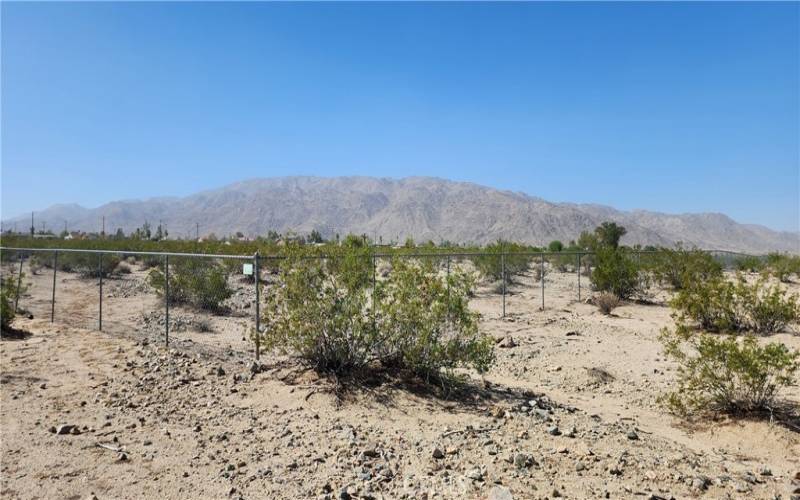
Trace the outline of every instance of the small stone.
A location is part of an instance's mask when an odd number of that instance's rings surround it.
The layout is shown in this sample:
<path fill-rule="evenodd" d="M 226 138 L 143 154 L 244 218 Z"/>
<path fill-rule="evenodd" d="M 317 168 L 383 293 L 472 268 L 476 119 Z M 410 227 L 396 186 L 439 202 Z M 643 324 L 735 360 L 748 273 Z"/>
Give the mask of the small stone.
<path fill-rule="evenodd" d="M 533 463 L 533 459 L 529 454 L 523 453 L 517 453 L 514 457 L 513 462 L 516 467 L 520 469 L 526 468 L 530 467 Z"/>
<path fill-rule="evenodd" d="M 126 453 L 122 452 L 120 452 L 117 456 L 117 461 L 123 462 L 128 460 L 128 457 Z"/>
<path fill-rule="evenodd" d="M 437 447 L 438 448 L 434 448 L 432 455 L 434 459 L 443 459 L 445 456 L 444 452 L 439 448 Z"/>
<path fill-rule="evenodd" d="M 66 424 L 62 424 L 57 427 L 56 432 L 57 435 L 64 435 L 69 434 L 75 429 L 75 425 Z"/>
<path fill-rule="evenodd" d="M 575 466 L 575 470 L 578 472 L 584 471 L 586 469 L 586 465 L 581 461 L 578 461 Z"/>
<path fill-rule="evenodd" d="M 626 435 L 629 440 L 638 440 L 639 438 L 638 434 L 634 431 L 632 430 L 628 432 L 627 433 Z"/>
<path fill-rule="evenodd" d="M 223 376 L 226 374 L 225 370 L 221 367 L 217 367 L 215 372 L 217 376 Z"/>
<path fill-rule="evenodd" d="M 557 436 L 561 435 L 561 431 L 559 430 L 558 426 L 552 426 L 548 428 L 547 431 L 550 435 Z"/>
<path fill-rule="evenodd" d="M 513 496 L 511 492 L 507 487 L 501 486 L 494 486 L 490 491 L 487 500 L 513 500 Z"/>
<path fill-rule="evenodd" d="M 512 348 L 517 346 L 518 344 L 514 341 L 513 337 L 509 335 L 504 338 L 498 345 L 502 348 Z"/>
<path fill-rule="evenodd" d="M 476 481 L 480 481 L 483 480 L 483 474 L 481 470 L 481 469 L 476 467 L 467 471 L 465 475 L 468 478 Z"/>
<path fill-rule="evenodd" d="M 41 383 L 43 384 L 40 384 L 39 388 L 41 389 L 45 389 L 47 388 L 47 384 L 45 383 Z"/>
<path fill-rule="evenodd" d="M 559 498 L 562 496 L 559 490 L 557 489 L 553 489 L 551 496 L 555 498 Z"/>
<path fill-rule="evenodd" d="M 759 471 L 762 476 L 772 476 L 772 472 L 769 468 L 765 466 L 766 467 L 762 467 L 760 471 Z"/>

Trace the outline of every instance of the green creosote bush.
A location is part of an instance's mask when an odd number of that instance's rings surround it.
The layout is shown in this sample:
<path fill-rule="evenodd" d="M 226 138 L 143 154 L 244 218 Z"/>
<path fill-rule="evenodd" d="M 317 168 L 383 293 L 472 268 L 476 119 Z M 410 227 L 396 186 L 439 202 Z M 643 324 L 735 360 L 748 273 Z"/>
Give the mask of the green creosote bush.
<path fill-rule="evenodd" d="M 598 291 L 611 293 L 624 300 L 643 293 L 644 289 L 638 266 L 634 258 L 624 249 L 607 246 L 599 246 L 594 256 L 594 266 L 590 277 L 593 288 Z"/>
<path fill-rule="evenodd" d="M 677 291 L 722 275 L 722 266 L 713 256 L 697 248 L 685 249 L 680 243 L 675 249 L 663 248 L 656 253 L 648 256 L 646 260 L 647 266 L 655 281 L 670 286 Z"/>
<path fill-rule="evenodd" d="M 10 329 L 12 323 L 16 316 L 16 312 L 14 308 L 17 294 L 24 294 L 26 289 L 25 285 L 21 285 L 18 290 L 17 284 L 18 276 L 9 276 L 0 279 L 0 328 L 5 331 Z"/>
<path fill-rule="evenodd" d="M 677 414 L 685 416 L 709 412 L 722 412 L 739 415 L 773 410 L 781 390 L 794 384 L 800 352 L 789 350 L 783 343 L 771 343 L 761 346 L 751 334 L 741 339 L 733 336 L 719 337 L 711 334 L 694 332 L 683 324 L 673 331 L 666 329 L 662 330 L 661 339 L 665 347 L 665 353 L 679 364 L 675 389 L 661 398 L 668 408 Z"/>
<path fill-rule="evenodd" d="M 297 356 L 315 370 L 341 375 L 355 372 L 375 363 L 412 372 L 428 381 L 435 380 L 446 386 L 455 380 L 454 370 L 463 367 L 485 372 L 493 361 L 493 341 L 478 331 L 478 315 L 468 310 L 468 294 L 475 282 L 468 275 L 459 271 L 451 271 L 449 278 L 444 278 L 431 260 L 418 262 L 400 258 L 391 260 L 392 271 L 373 288 L 371 276 L 365 280 L 363 254 L 356 251 L 341 255 L 336 259 L 287 259 L 283 262 L 278 284 L 268 296 L 264 317 L 264 327 L 259 339 L 266 348 Z"/>
<path fill-rule="evenodd" d="M 750 331 L 758 333 L 770 333 L 782 331 L 788 324 L 800 318 L 800 309 L 797 295 L 790 295 L 777 284 L 770 286 L 764 278 L 750 284 L 740 275 L 734 282 L 720 278 L 698 283 L 679 291 L 671 302 L 671 306 L 677 311 L 680 322 L 693 321 L 706 331 L 713 332 L 733 333 L 743 331 Z"/>
<path fill-rule="evenodd" d="M 101 274 L 105 277 L 112 275 L 117 267 L 121 260 L 119 256 L 115 254 L 105 254 L 70 252 L 59 252 L 57 259 L 57 270 L 61 272 L 77 273 L 84 278 L 98 278 Z M 49 252 L 45 254 L 37 252 L 31 256 L 30 262 L 32 269 L 38 270 L 44 267 L 49 269 L 53 269 L 53 253 Z"/>
<path fill-rule="evenodd" d="M 233 292 L 228 285 L 226 271 L 223 265 L 213 259 L 177 257 L 170 260 L 169 265 L 169 300 L 171 304 L 189 304 L 203 310 L 220 311 L 225 300 L 232 296 Z M 152 268 L 149 274 L 149 283 L 159 295 L 163 296 L 165 292 L 165 275 L 162 267 Z"/>
<path fill-rule="evenodd" d="M 381 344 L 382 358 L 396 363 L 428 381 L 434 380 L 446 383 L 456 378 L 454 370 L 458 368 L 473 368 L 479 373 L 485 373 L 494 361 L 493 338 L 479 332 L 479 314 L 471 311 L 468 306 L 469 291 L 474 287 L 473 277 L 461 272 L 451 272 L 449 277 L 442 278 L 438 275 L 436 266 L 430 261 L 412 262 L 396 258 L 393 263 L 393 271 L 387 280 L 379 285 L 377 292 L 377 323 L 383 340 Z"/>
<path fill-rule="evenodd" d="M 772 253 L 767 256 L 764 271 L 768 274 L 770 274 L 780 281 L 786 283 L 791 282 L 791 275 L 800 275 L 800 256 L 793 256 L 786 254 L 776 253 Z"/>
<path fill-rule="evenodd" d="M 742 272 L 761 272 L 764 268 L 764 262 L 759 257 L 753 256 L 744 256 L 736 259 L 734 262 L 735 269 Z"/>
<path fill-rule="evenodd" d="M 499 240 L 497 242 L 487 245 L 482 251 L 483 255 L 473 257 L 473 261 L 480 274 L 490 281 L 503 280 L 503 259 L 505 259 L 505 277 L 507 284 L 515 276 L 524 272 L 528 269 L 531 259 L 531 255 L 513 255 L 514 253 L 523 252 L 527 249 L 518 244 Z M 501 256 L 506 253 L 505 257 Z"/>

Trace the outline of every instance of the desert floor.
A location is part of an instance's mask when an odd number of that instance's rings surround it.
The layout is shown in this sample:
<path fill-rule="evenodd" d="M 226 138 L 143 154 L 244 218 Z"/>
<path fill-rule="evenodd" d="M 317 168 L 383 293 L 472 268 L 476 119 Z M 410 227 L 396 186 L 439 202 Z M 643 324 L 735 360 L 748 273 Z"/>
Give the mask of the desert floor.
<path fill-rule="evenodd" d="M 255 365 L 248 333 L 253 324 L 252 285 L 237 281 L 228 316 L 204 316 L 183 307 L 171 310 L 172 343 L 164 347 L 162 304 L 146 285 L 146 272 L 134 266 L 134 273 L 104 282 L 103 331 L 97 331 L 98 283 L 65 272 L 57 275 L 56 323 L 50 323 L 51 270 L 25 274 L 29 289 L 19 302 L 34 318 L 19 317 L 14 326 L 32 333 L 23 339 L 0 341 L 0 435 L 2 447 L 1 498 L 494 498 L 791 498 L 800 492 L 800 431 L 775 422 L 717 419 L 688 423 L 671 416 L 657 401 L 674 379 L 675 366 L 662 356 L 658 331 L 673 324 L 665 291 L 653 291 L 654 304 L 626 304 L 605 317 L 593 305 L 577 301 L 576 274 L 551 272 L 546 276 L 545 309 L 541 311 L 541 288 L 529 273 L 510 286 L 503 318 L 501 297 L 482 284 L 471 306 L 483 314 L 481 328 L 498 339 L 497 363 L 484 378 L 472 374 L 471 391 L 446 398 L 425 387 L 391 378 L 376 378 L 360 388 L 337 387 L 328 379 L 321 379 L 284 356 L 266 352 Z M 789 330 L 764 338 L 800 349 L 800 336 Z M 793 387 L 784 396 L 800 402 L 800 389 Z M 56 434 L 62 424 L 75 427 L 69 433 Z M 588 294 L 588 279 L 583 278 L 583 296 Z M 800 294 L 796 282 L 788 288 Z"/>

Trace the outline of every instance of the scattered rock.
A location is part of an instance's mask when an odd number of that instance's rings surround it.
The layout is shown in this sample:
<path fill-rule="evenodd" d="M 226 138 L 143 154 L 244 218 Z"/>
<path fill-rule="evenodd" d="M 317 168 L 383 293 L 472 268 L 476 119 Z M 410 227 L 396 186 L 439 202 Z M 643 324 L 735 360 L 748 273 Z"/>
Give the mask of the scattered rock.
<path fill-rule="evenodd" d="M 490 491 L 487 500 L 515 500 L 509 488 L 502 486 L 494 486 Z"/>
<path fill-rule="evenodd" d="M 547 429 L 548 434 L 555 436 L 557 436 L 561 435 L 561 431 L 559 430 L 558 426 L 552 426 Z"/>
<path fill-rule="evenodd" d="M 480 468 L 476 467 L 469 470 L 465 473 L 465 476 L 470 479 L 476 481 L 482 481 L 484 476 L 483 473 Z"/>
<path fill-rule="evenodd" d="M 69 424 L 63 424 L 58 426 L 55 433 L 58 435 L 64 435 L 68 434 L 73 433 L 74 430 L 77 430 L 76 426 Z"/>
<path fill-rule="evenodd" d="M 504 348 L 512 348 L 517 347 L 518 344 L 514 341 L 513 337 L 509 335 L 504 338 L 498 345 L 499 347 Z"/>
<path fill-rule="evenodd" d="M 445 458 L 445 454 L 444 453 L 440 448 L 437 447 L 433 449 L 432 455 L 434 459 L 441 459 Z"/>
<path fill-rule="evenodd" d="M 635 431 L 631 430 L 632 431 L 628 431 L 626 435 L 628 440 L 638 440 L 639 438 L 638 434 Z"/>

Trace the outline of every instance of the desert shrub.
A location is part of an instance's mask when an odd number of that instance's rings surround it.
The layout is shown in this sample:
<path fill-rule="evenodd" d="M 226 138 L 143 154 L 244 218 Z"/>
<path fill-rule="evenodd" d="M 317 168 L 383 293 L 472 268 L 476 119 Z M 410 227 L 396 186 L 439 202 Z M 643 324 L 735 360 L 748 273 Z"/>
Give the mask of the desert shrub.
<path fill-rule="evenodd" d="M 734 282 L 719 278 L 695 284 L 678 292 L 671 302 L 671 306 L 678 311 L 680 322 L 694 321 L 703 329 L 710 332 L 728 332 L 749 331 L 764 333 L 780 331 L 789 323 L 797 320 L 800 315 L 797 296 L 793 295 L 787 296 L 787 292 L 781 289 L 778 285 L 768 286 L 764 278 L 750 285 L 744 278 L 740 277 Z"/>
<path fill-rule="evenodd" d="M 771 286 L 767 285 L 766 280 L 761 280 L 751 285 L 741 278 L 736 286 L 736 294 L 746 315 L 745 323 L 748 330 L 758 333 L 768 333 L 782 331 L 790 322 L 797 321 L 800 316 L 800 307 L 798 307 L 798 299 L 796 295 L 790 295 L 777 284 Z"/>
<path fill-rule="evenodd" d="M 800 256 L 791 256 L 787 254 L 771 253 L 766 257 L 766 271 L 777 279 L 782 282 L 789 282 L 792 274 L 800 275 Z"/>
<path fill-rule="evenodd" d="M 564 248 L 564 246 L 562 242 L 558 240 L 554 240 L 549 243 L 548 247 L 548 251 L 553 252 L 561 252 Z"/>
<path fill-rule="evenodd" d="M 116 274 L 130 274 L 132 271 L 130 266 L 124 261 L 123 261 L 118 264 L 114 270 L 115 275 Z"/>
<path fill-rule="evenodd" d="M 474 283 L 468 274 L 455 270 L 445 279 L 432 261 L 419 262 L 398 258 L 391 262 L 392 272 L 373 287 L 371 279 L 364 279 L 363 266 L 366 261 L 371 274 L 371 265 L 362 252 L 355 250 L 348 254 L 338 255 L 336 259 L 287 259 L 283 262 L 278 284 L 268 296 L 264 319 L 264 331 L 258 335 L 264 346 L 297 356 L 311 367 L 319 371 L 347 374 L 377 363 L 411 371 L 427 380 L 450 381 L 457 367 L 471 367 L 483 373 L 493 360 L 493 341 L 478 332 L 477 314 L 468 310 L 468 294 Z"/>
<path fill-rule="evenodd" d="M 394 259 L 392 276 L 379 286 L 377 310 L 378 324 L 383 339 L 381 345 L 384 358 L 400 364 L 426 380 L 448 381 L 454 378 L 454 369 L 464 367 L 473 368 L 480 373 L 486 372 L 493 361 L 493 339 L 479 332 L 478 325 L 479 314 L 468 310 L 468 294 L 475 284 L 471 277 L 461 272 L 451 272 L 448 278 L 442 279 L 431 261 L 417 263 Z"/>
<path fill-rule="evenodd" d="M 736 299 L 735 287 L 733 283 L 723 279 L 719 278 L 704 282 L 698 282 L 689 287 L 681 289 L 670 302 L 671 307 L 679 312 L 679 321 L 694 320 L 702 329 L 712 332 L 725 332 L 738 331 L 744 328 L 743 314 L 740 310 L 740 305 Z"/>
<path fill-rule="evenodd" d="M 57 259 L 57 270 L 61 272 L 68 272 L 77 273 L 84 278 L 97 278 L 101 275 L 106 277 L 112 274 L 120 262 L 120 256 L 113 254 L 104 254 L 73 252 L 59 252 Z M 53 253 L 47 253 L 45 254 L 37 252 L 31 258 L 31 266 L 38 270 L 44 267 L 49 269 L 53 269 Z"/>
<path fill-rule="evenodd" d="M 679 244 L 676 249 L 663 248 L 653 255 L 648 256 L 647 261 L 649 270 L 656 281 L 670 286 L 677 291 L 696 284 L 722 275 L 722 266 L 708 253 L 695 248 L 685 249 Z"/>
<path fill-rule="evenodd" d="M 734 266 L 736 270 L 743 272 L 757 272 L 761 271 L 764 267 L 764 263 L 759 257 L 753 256 L 743 256 L 738 258 L 734 262 Z"/>
<path fill-rule="evenodd" d="M 621 304 L 621 301 L 618 296 L 612 293 L 604 292 L 599 294 L 593 298 L 593 302 L 603 314 L 609 315 L 613 310 Z"/>
<path fill-rule="evenodd" d="M 355 282 L 343 275 L 344 266 L 332 270 L 327 259 L 285 259 L 281 262 L 280 283 L 268 297 L 264 318 L 264 331 L 261 335 L 265 347 L 296 355 L 316 370 L 341 374 L 361 369 L 376 358 L 377 346 L 380 340 L 371 309 L 371 295 L 365 285 L 359 288 L 346 285 Z"/>
<path fill-rule="evenodd" d="M 225 268 L 217 262 L 209 259 L 179 257 L 170 261 L 169 278 L 169 300 L 171 304 L 190 304 L 204 310 L 218 311 L 222 309 L 222 302 L 229 298 L 233 293 L 227 282 L 227 276 Z M 162 266 L 151 269 L 149 276 L 149 283 L 159 295 L 164 296 L 166 282 Z"/>
<path fill-rule="evenodd" d="M 783 343 L 771 343 L 761 346 L 752 335 L 739 339 L 732 336 L 720 337 L 703 333 L 699 334 L 679 325 L 676 331 L 663 330 L 661 337 L 667 355 L 679 363 L 675 390 L 662 399 L 673 412 L 683 415 L 712 411 L 738 414 L 758 412 L 773 409 L 780 390 L 793 384 L 800 352 L 789 350 Z"/>
<path fill-rule="evenodd" d="M 598 291 L 611 293 L 622 299 L 627 299 L 642 292 L 641 282 L 637 263 L 628 252 L 622 249 L 608 246 L 598 247 L 594 256 L 595 263 L 590 277 L 593 288 Z"/>
<path fill-rule="evenodd" d="M 16 311 L 14 309 L 14 304 L 16 293 L 16 283 L 12 277 L 7 278 L 3 278 L 0 281 L 0 327 L 2 330 L 6 330 L 10 328 L 10 326 L 16 315 Z"/>
<path fill-rule="evenodd" d="M 547 266 L 542 267 L 540 263 L 536 263 L 533 267 L 533 275 L 534 281 L 539 282 L 545 277 L 549 274 L 549 270 Z"/>
<path fill-rule="evenodd" d="M 531 259 L 530 255 L 520 255 L 517 253 L 525 251 L 525 248 L 518 244 L 498 240 L 497 242 L 486 246 L 482 251 L 482 255 L 475 256 L 473 259 L 476 267 L 483 277 L 491 281 L 495 281 L 505 279 L 508 283 L 515 276 L 520 274 L 527 270 Z M 503 259 L 505 259 L 505 278 L 503 274 Z M 501 256 L 505 253 L 505 257 Z"/>
<path fill-rule="evenodd" d="M 147 270 L 158 267 L 163 265 L 164 260 L 164 256 L 146 254 L 141 257 L 141 270 Z"/>

